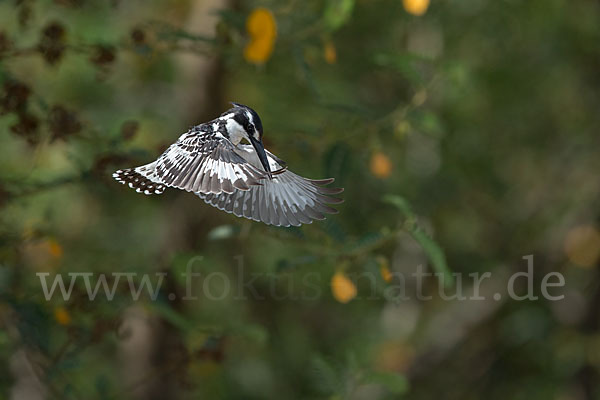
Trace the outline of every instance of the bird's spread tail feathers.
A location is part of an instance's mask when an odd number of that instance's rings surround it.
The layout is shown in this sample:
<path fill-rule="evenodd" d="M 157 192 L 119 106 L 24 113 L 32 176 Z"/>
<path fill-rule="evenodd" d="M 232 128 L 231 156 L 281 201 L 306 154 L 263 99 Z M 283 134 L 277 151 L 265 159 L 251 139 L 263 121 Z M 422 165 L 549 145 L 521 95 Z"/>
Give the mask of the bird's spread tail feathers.
<path fill-rule="evenodd" d="M 147 195 L 156 194 L 162 194 L 166 186 L 160 182 L 159 178 L 155 175 L 155 168 L 156 162 L 154 162 L 149 164 L 135 168 L 119 170 L 113 173 L 113 178 L 119 182 L 126 185 L 135 190 L 139 193 L 143 193 Z"/>

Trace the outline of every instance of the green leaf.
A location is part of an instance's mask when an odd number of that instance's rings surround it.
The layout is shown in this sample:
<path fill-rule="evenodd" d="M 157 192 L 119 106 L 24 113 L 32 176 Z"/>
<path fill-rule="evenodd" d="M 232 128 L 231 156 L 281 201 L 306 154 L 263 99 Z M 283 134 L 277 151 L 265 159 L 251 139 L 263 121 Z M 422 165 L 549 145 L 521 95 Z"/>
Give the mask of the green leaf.
<path fill-rule="evenodd" d="M 378 53 L 373 58 L 374 63 L 380 66 L 393 69 L 401 74 L 412 83 L 420 84 L 424 84 L 424 79 L 422 76 L 417 64 L 418 61 L 423 61 L 414 55 L 409 53 L 397 53 L 392 54 L 384 53 Z"/>
<path fill-rule="evenodd" d="M 384 202 L 395 206 L 400 210 L 405 218 L 414 218 L 415 216 L 411 209 L 411 208 L 407 200 L 402 197 L 398 195 L 386 195 L 382 198 Z"/>
<path fill-rule="evenodd" d="M 311 366 L 313 378 L 313 381 L 317 390 L 324 394 L 336 394 L 340 389 L 340 383 L 336 371 L 324 358 L 317 354 L 311 361 Z"/>
<path fill-rule="evenodd" d="M 416 216 L 413 212 L 407 200 L 398 195 L 384 195 L 383 201 L 398 208 L 406 219 L 404 226 L 406 230 L 420 245 L 423 249 L 431 263 L 433 268 L 437 273 L 441 273 L 446 287 L 453 285 L 454 280 L 450 270 L 447 265 L 444 252 L 441 247 L 418 226 Z"/>
<path fill-rule="evenodd" d="M 407 379 L 402 375 L 390 372 L 372 372 L 365 378 L 363 383 L 375 383 L 383 385 L 386 389 L 395 394 L 401 394 L 406 393 L 409 387 L 409 383 Z"/>
<path fill-rule="evenodd" d="M 415 125 L 417 129 L 433 137 L 439 138 L 443 136 L 443 128 L 442 124 L 436 114 L 432 112 L 427 111 L 415 113 Z"/>
<path fill-rule="evenodd" d="M 423 231 L 418 227 L 411 232 L 412 237 L 420 244 L 430 260 L 435 271 L 443 275 L 444 284 L 447 288 L 453 284 L 453 277 L 447 265 L 444 253 L 440 246 Z"/>
<path fill-rule="evenodd" d="M 347 22 L 351 16 L 354 6 L 354 0 L 328 0 L 327 3 L 324 14 L 324 21 L 327 27 L 332 30 L 337 30 Z"/>

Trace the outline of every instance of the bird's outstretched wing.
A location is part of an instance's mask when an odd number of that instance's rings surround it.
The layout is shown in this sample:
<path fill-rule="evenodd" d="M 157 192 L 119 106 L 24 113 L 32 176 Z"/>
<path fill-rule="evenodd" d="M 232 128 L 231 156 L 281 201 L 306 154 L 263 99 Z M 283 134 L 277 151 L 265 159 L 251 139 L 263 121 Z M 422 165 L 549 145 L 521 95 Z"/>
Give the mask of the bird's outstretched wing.
<path fill-rule="evenodd" d="M 247 191 L 236 191 L 230 194 L 226 193 L 215 194 L 196 193 L 207 203 L 222 210 L 235 215 L 277 226 L 297 226 L 317 220 L 325 219 L 324 213 L 337 213 L 338 211 L 326 204 L 334 204 L 343 202 L 343 200 L 328 195 L 341 193 L 344 189 L 334 188 L 329 188 L 322 186 L 333 182 L 333 179 L 319 180 L 310 180 L 297 175 L 290 171 L 285 171 L 259 186 L 253 186 Z"/>
<path fill-rule="evenodd" d="M 259 158 L 251 145 L 241 145 L 235 146 L 217 133 L 199 132 L 192 130 L 182 136 L 155 161 L 149 164 L 135 168 L 116 171 L 113 175 L 115 179 L 139 192 L 147 194 L 161 194 L 166 187 L 174 187 L 195 193 L 208 204 L 235 215 L 277 226 L 296 226 L 325 218 L 324 214 L 337 214 L 337 210 L 327 204 L 339 204 L 344 200 L 331 196 L 341 193 L 343 189 L 326 187 L 334 179 L 313 180 L 302 177 L 288 170 L 285 163 L 267 150 L 267 156 L 273 176 L 270 180 L 262 169 Z"/>
<path fill-rule="evenodd" d="M 141 192 L 148 194 L 156 193 L 161 194 L 165 186 L 172 187 L 196 193 L 233 193 L 237 191 L 247 191 L 254 185 L 260 185 L 266 174 L 262 169 L 250 164 L 236 152 L 232 143 L 217 132 L 206 130 L 199 126 L 184 134 L 173 144 L 153 163 L 144 166 L 126 170 L 117 171 L 113 176 L 118 180 Z"/>
<path fill-rule="evenodd" d="M 337 210 L 327 205 L 343 203 L 342 199 L 330 196 L 343 192 L 343 188 L 330 188 L 324 186 L 332 183 L 334 179 L 315 180 L 304 178 L 286 169 L 285 164 L 271 153 L 267 152 L 268 157 L 274 178 L 262 180 L 260 185 L 252 186 L 248 191 L 241 191 L 237 190 L 232 193 L 195 193 L 207 203 L 222 210 L 238 216 L 277 226 L 296 226 L 325 218 L 324 214 L 330 214 L 337 213 Z M 238 154 L 252 165 L 256 165 L 258 161 L 251 146 L 238 146 Z"/>
<path fill-rule="evenodd" d="M 197 131 L 192 130 L 183 135 L 161 155 L 157 161 L 155 172 L 157 176 L 165 185 L 196 193 L 232 193 L 238 190 L 245 191 L 249 190 L 251 186 L 260 184 L 262 179 L 266 177 L 266 173 L 260 169 L 250 164 L 235 152 L 235 148 L 231 142 L 218 133 Z"/>

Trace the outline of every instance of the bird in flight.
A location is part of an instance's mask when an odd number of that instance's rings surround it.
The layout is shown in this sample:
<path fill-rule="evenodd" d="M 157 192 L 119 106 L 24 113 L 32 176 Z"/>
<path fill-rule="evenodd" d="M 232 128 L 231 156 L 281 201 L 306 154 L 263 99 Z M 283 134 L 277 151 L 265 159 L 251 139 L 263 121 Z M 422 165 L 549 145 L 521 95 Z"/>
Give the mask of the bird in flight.
<path fill-rule="evenodd" d="M 264 148 L 262 140 L 263 126 L 258 114 L 248 106 L 232 102 L 233 107 L 214 120 L 193 127 L 185 133 L 154 162 L 138 167 L 116 171 L 112 176 L 119 182 L 147 195 L 160 194 L 168 187 L 179 189 L 194 193 L 207 203 L 219 209 L 238 216 L 276 226 L 295 226 L 325 219 L 324 214 L 334 214 L 338 211 L 326 204 L 341 204 L 342 199 L 332 196 L 343 192 L 342 188 L 325 187 L 333 182 L 333 178 L 317 180 L 302 177 L 288 170 L 286 163 Z M 241 144 L 244 139 L 250 144 Z"/>

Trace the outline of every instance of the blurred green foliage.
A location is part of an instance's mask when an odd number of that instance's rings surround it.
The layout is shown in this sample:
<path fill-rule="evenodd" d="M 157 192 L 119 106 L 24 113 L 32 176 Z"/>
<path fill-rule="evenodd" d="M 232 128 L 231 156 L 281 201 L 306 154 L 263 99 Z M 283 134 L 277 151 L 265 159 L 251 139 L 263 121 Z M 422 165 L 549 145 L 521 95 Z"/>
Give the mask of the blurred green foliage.
<path fill-rule="evenodd" d="M 23 0 L 0 3 L 0 398 L 23 398 L 25 389 L 56 399 L 186 398 L 469 399 L 584 399 L 600 397 L 600 296 L 598 223 L 600 150 L 600 3 L 587 0 L 433 0 L 422 16 L 408 14 L 410 0 L 244 1 L 239 2 L 154 0 L 141 1 Z M 171 190 L 160 196 L 141 196 L 111 180 L 113 170 L 148 163 L 190 126 L 213 118 L 228 107 L 228 100 L 251 105 L 262 117 L 267 148 L 288 162 L 292 171 L 313 178 L 334 177 L 345 192 L 340 214 L 301 228 L 275 228 L 236 218 L 208 206 L 191 194 Z M 162 275 L 164 282 L 155 300 L 143 294 L 134 302 L 124 275 L 111 301 L 101 294 L 90 302 L 83 279 L 77 280 L 68 302 L 57 295 L 46 301 L 36 272 L 49 274 L 88 273 L 100 274 L 127 273 L 147 274 L 154 285 Z M 523 256 L 535 254 L 535 288 L 551 270 L 565 275 L 564 300 L 511 301 L 505 295 L 507 275 L 526 269 Z M 259 66 L 245 60 L 246 19 L 259 6 L 272 12 L 277 29 L 273 50 Z M 470 301 L 446 301 L 440 293 L 472 289 L 471 273 L 492 272 L 491 288 L 502 294 L 502 300 Z M 444 278 L 429 276 L 420 289 L 411 276 L 420 264 Z M 192 301 L 184 274 L 190 268 L 210 279 L 195 281 Z M 342 294 L 329 285 L 336 272 L 351 280 Z M 403 283 L 409 300 L 396 297 L 398 284 Z M 357 297 L 343 304 L 339 294 L 351 295 L 354 285 Z M 415 298 L 418 289 L 433 298 L 428 301 Z"/>

